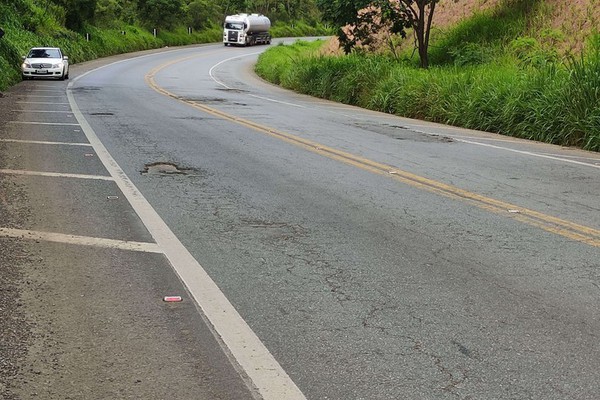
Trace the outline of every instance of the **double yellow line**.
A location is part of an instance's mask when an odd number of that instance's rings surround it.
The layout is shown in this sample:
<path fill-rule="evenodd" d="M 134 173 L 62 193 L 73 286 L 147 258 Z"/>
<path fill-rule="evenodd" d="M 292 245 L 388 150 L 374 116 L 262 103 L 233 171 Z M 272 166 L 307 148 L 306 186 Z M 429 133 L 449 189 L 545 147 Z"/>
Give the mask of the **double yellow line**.
<path fill-rule="evenodd" d="M 596 247 L 600 247 L 600 230 L 578 224 L 515 205 L 484 196 L 398 169 L 394 167 L 339 150 L 284 132 L 224 112 L 201 103 L 184 99 L 156 84 L 154 77 L 160 71 L 169 66 L 199 56 L 195 55 L 165 63 L 153 69 L 146 75 L 145 80 L 150 87 L 159 93 L 170 97 L 206 113 L 282 140 L 310 151 L 340 162 L 357 167 L 370 172 L 382 175 L 411 186 L 447 197 L 467 202 L 477 207 L 491 212 L 509 217 L 521 222 L 570 239 Z"/>

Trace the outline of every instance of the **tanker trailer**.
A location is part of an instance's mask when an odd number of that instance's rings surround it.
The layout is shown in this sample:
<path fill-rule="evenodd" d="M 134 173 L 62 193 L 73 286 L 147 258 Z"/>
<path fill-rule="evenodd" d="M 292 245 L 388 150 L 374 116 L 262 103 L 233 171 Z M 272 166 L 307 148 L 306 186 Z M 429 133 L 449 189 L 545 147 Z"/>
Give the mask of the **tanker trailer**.
<path fill-rule="evenodd" d="M 250 46 L 256 44 L 271 44 L 271 36 L 269 32 L 271 24 L 269 18 L 260 14 L 238 14 L 226 16 L 224 25 L 223 40 L 224 46 L 233 45 Z"/>

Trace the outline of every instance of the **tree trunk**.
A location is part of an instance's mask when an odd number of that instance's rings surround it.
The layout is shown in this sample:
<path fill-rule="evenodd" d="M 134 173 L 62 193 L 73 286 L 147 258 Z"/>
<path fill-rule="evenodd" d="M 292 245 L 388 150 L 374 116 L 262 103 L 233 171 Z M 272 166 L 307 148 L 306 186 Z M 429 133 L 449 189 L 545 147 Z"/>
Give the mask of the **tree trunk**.
<path fill-rule="evenodd" d="M 420 59 L 420 67 L 426 69 L 428 68 L 428 52 L 426 39 L 425 8 L 425 1 L 419 1 L 418 4 L 419 14 L 417 18 L 415 32 L 417 36 L 418 50 L 419 55 Z"/>
<path fill-rule="evenodd" d="M 429 67 L 428 49 L 429 45 L 432 22 L 434 12 L 437 1 L 435 0 L 430 1 L 424 0 L 417 0 L 418 10 L 418 15 L 415 15 L 415 20 L 413 24 L 418 46 L 418 51 L 420 59 L 420 67 L 426 69 Z M 426 12 L 427 6 L 429 2 L 429 13 Z"/>

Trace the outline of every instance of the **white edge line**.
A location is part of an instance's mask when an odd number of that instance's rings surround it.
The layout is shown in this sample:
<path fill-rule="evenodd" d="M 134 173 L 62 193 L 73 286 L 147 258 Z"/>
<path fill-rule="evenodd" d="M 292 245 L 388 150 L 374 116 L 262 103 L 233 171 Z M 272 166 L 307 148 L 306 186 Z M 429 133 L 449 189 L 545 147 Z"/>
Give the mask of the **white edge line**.
<path fill-rule="evenodd" d="M 230 90 L 235 89 L 230 87 L 223 82 L 216 78 L 213 73 L 216 68 L 223 64 L 227 62 L 245 57 L 263 53 L 261 52 L 256 52 L 252 53 L 239 55 L 221 61 L 211 67 L 209 71 L 209 75 L 214 82 L 226 89 Z M 304 106 L 297 104 L 286 102 L 281 101 L 266 97 L 251 94 L 248 96 L 272 102 L 291 106 L 301 108 L 308 108 Z"/>
<path fill-rule="evenodd" d="M 535 153 L 527 151 L 512 149 L 500 146 L 468 140 L 453 138 L 459 142 L 475 145 L 492 148 L 535 157 L 549 159 L 562 162 L 567 163 L 590 167 L 600 169 L 600 165 L 595 165 L 590 163 L 582 162 L 544 154 Z"/>
<path fill-rule="evenodd" d="M 163 252 L 157 244 L 151 243 L 118 240 L 66 234 L 25 230 L 0 227 L 0 237 L 7 237 L 31 240 L 36 240 L 67 244 L 125 250 L 140 252 L 162 254 Z"/>
<path fill-rule="evenodd" d="M 581 162 L 553 156 L 525 151 L 516 150 L 500 146 L 462 139 L 459 136 L 447 135 L 459 142 L 487 147 L 489 147 L 531 156 L 550 159 L 558 161 L 596 168 L 600 168 L 600 165 Z M 219 62 L 211 67 L 209 74 L 213 81 L 227 89 L 232 89 L 213 75 L 213 71 L 222 64 L 233 60 L 252 55 L 260 54 L 260 52 L 259 52 L 235 56 Z M 265 97 L 250 94 L 250 96 L 264 100 L 286 105 L 302 108 L 307 108 L 306 106 L 280 101 Z M 506 139 L 490 139 L 488 140 L 506 141 L 510 141 L 510 137 Z M 345 115 L 349 117 L 356 118 L 356 115 Z M 435 133 L 422 132 L 420 133 L 429 134 L 433 134 L 438 135 Z M 461 129 L 462 128 L 453 127 L 449 126 L 449 128 Z M 398 117 L 389 113 L 390 117 Z M 408 128 L 410 129 L 419 132 L 417 129 Z"/>
<path fill-rule="evenodd" d="M 251 94 L 248 96 L 268 101 L 281 104 L 287 105 L 295 107 L 302 108 L 306 109 L 308 107 L 301 105 L 292 103 L 281 101 L 266 97 Z"/>
<path fill-rule="evenodd" d="M 303 394 L 225 296 L 199 263 L 183 245 L 120 167 L 101 142 L 79 109 L 71 90 L 72 86 L 80 79 L 96 69 L 79 76 L 70 82 L 67 89 L 67 96 L 73 112 L 96 153 L 157 243 L 163 250 L 166 257 L 212 325 L 217 335 L 258 390 L 264 400 L 307 400 Z"/>
<path fill-rule="evenodd" d="M 113 177 L 106 176 L 92 175 L 77 174 L 65 173 L 45 172 L 39 171 L 15 170 L 5 169 L 0 169 L 0 174 L 13 175 L 36 176 L 50 177 L 65 178 L 70 178 L 92 180 L 114 181 Z"/>

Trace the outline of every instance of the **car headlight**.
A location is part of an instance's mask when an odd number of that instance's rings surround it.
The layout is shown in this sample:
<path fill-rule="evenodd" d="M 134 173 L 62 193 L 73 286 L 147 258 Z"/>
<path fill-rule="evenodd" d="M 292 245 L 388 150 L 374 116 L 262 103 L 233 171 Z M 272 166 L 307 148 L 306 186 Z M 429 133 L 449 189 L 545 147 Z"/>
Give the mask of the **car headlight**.
<path fill-rule="evenodd" d="M 61 68 L 63 67 L 63 63 L 56 63 L 58 64 L 54 64 L 53 63 L 52 68 Z"/>
<path fill-rule="evenodd" d="M 24 69 L 27 68 L 31 68 L 31 65 L 29 63 L 25 62 L 24 62 L 21 67 Z"/>

